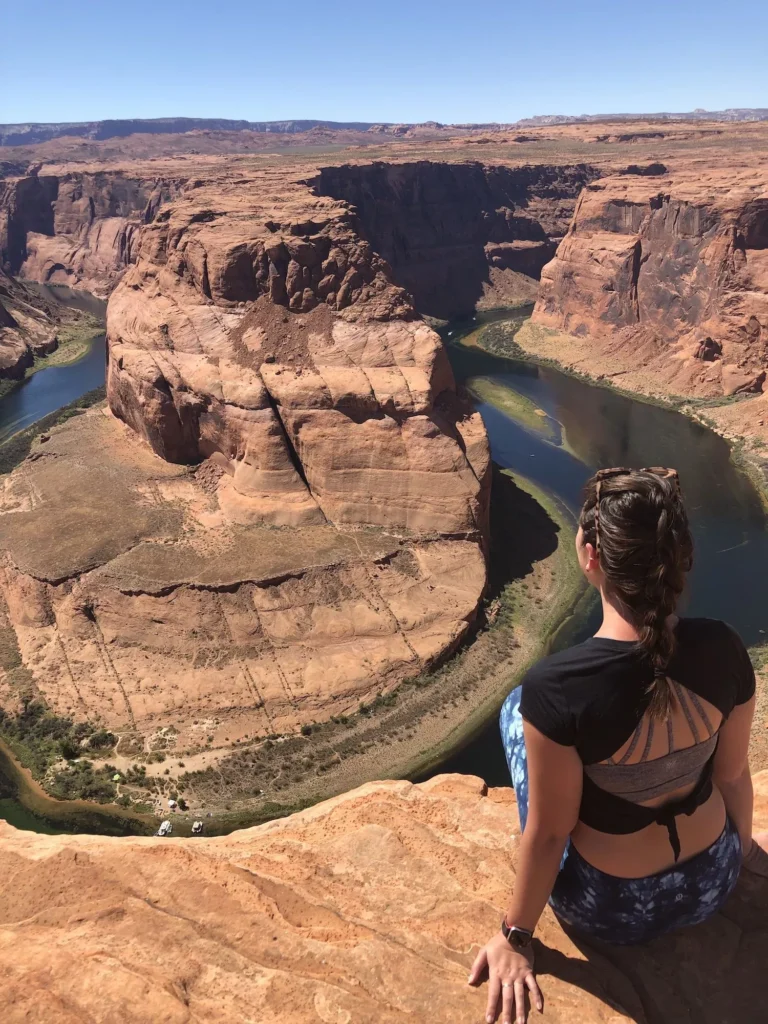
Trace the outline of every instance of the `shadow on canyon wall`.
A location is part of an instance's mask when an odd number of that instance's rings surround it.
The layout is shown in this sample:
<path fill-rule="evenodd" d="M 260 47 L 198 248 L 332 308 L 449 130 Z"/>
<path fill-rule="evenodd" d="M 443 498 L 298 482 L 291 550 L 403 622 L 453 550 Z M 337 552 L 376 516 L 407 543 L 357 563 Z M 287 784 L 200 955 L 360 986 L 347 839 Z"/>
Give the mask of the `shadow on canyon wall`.
<path fill-rule="evenodd" d="M 533 300 L 543 265 L 550 261 L 566 230 L 582 187 L 601 173 L 590 165 L 503 167 L 471 163 L 455 164 L 421 161 L 408 164 L 375 163 L 364 166 L 325 167 L 312 184 L 317 194 L 349 202 L 359 215 L 361 232 L 392 267 L 396 281 L 413 295 L 416 307 L 421 314 L 448 319 L 474 309 L 477 304 L 500 305 Z"/>

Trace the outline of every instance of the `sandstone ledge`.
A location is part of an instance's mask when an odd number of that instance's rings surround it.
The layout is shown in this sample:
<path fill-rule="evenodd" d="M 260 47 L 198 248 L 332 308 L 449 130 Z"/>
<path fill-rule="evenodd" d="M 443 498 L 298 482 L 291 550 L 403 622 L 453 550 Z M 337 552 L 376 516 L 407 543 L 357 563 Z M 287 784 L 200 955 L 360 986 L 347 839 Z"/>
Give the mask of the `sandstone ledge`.
<path fill-rule="evenodd" d="M 406 782 L 375 782 L 296 815 L 220 839 L 166 840 L 37 835 L 0 827 L 0 864 L 5 882 L 0 899 L 0 1004 L 7 1024 L 35 1020 L 48 1024 L 189 1022 L 346 1022 L 388 1024 L 426 1019 L 447 1024 L 483 1020 L 485 992 L 468 989 L 465 979 L 477 945 L 493 932 L 514 879 L 512 861 L 517 823 L 512 790 L 490 790 L 475 777 L 441 776 L 417 787 Z M 745 1024 L 758 1018 L 768 944 L 768 885 L 746 874 L 724 912 L 712 922 L 641 949 L 593 949 L 570 942 L 547 910 L 540 926 L 539 971 L 549 1021 L 611 1024 L 698 1021 L 702 1024 Z M 758 818 L 768 826 L 768 774 L 756 776 Z"/>

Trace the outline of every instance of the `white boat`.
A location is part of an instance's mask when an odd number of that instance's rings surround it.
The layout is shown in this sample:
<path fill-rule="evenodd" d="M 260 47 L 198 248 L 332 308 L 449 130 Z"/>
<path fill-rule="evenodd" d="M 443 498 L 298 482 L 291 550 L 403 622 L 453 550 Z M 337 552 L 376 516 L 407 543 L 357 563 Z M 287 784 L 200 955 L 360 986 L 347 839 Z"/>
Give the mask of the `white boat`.
<path fill-rule="evenodd" d="M 156 834 L 156 836 L 160 837 L 169 835 L 172 830 L 172 823 L 168 820 L 164 820 L 161 824 Z"/>

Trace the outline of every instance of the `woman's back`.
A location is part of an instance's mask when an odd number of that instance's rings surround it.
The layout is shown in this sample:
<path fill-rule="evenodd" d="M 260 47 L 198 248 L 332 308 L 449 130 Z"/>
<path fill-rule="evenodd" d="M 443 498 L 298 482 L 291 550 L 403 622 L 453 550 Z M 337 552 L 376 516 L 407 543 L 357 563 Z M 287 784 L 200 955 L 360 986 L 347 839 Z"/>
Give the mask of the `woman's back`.
<path fill-rule="evenodd" d="M 523 717 L 553 741 L 576 748 L 584 766 L 584 784 L 579 823 L 573 835 L 574 844 L 590 862 L 602 870 L 627 877 L 661 870 L 674 862 L 676 852 L 682 860 L 714 840 L 724 824 L 723 804 L 716 795 L 688 815 L 675 818 L 672 831 L 659 823 L 651 824 L 641 808 L 663 808 L 691 795 L 711 768 L 720 730 L 735 706 L 749 700 L 754 690 L 754 675 L 746 650 L 737 635 L 725 623 L 707 619 L 681 619 L 675 627 L 675 651 L 667 670 L 673 696 L 670 713 L 663 722 L 651 714 L 649 688 L 655 675 L 647 659 L 638 651 L 636 642 L 594 637 L 577 646 L 543 660 L 529 672 L 523 683 L 521 710 Z"/>

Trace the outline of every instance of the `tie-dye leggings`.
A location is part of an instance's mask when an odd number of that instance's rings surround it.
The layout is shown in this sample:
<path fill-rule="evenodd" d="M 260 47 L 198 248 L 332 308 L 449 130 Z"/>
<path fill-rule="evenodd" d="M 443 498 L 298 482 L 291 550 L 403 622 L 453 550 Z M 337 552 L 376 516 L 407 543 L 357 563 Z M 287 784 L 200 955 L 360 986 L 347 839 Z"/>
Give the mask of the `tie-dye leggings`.
<path fill-rule="evenodd" d="M 571 844 L 567 846 L 549 903 L 561 921 L 581 933 L 613 944 L 635 944 L 649 941 L 665 933 L 704 921 L 723 906 L 737 882 L 742 860 L 740 837 L 728 818 L 723 833 L 709 848 L 678 865 L 646 877 L 631 879 L 610 875 L 598 870 L 585 861 Z M 518 686 L 505 701 L 500 714 L 501 735 L 512 782 L 517 798 L 521 829 L 525 828 L 528 810 L 528 772 L 522 720 L 519 709 L 521 690 Z"/>

